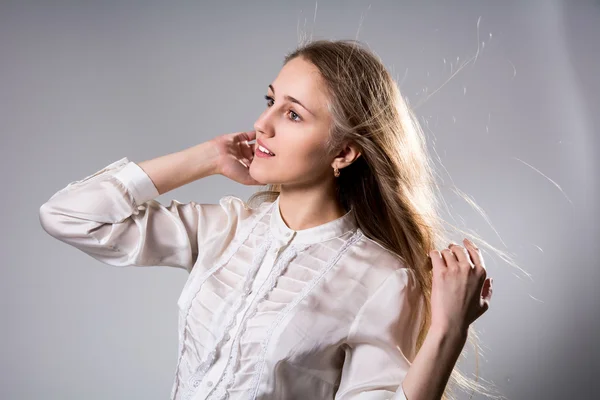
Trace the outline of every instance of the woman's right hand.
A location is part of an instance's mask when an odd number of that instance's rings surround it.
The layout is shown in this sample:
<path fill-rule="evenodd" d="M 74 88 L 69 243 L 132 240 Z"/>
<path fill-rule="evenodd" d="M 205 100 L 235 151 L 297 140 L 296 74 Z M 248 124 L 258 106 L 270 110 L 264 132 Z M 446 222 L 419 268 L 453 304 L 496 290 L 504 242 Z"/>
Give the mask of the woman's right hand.
<path fill-rule="evenodd" d="M 246 185 L 263 185 L 250 176 L 249 171 L 250 164 L 253 160 L 255 151 L 255 144 L 248 143 L 256 138 L 256 131 L 243 131 L 233 133 L 225 134 L 212 139 L 214 145 L 218 153 L 217 172 L 239 183 Z"/>

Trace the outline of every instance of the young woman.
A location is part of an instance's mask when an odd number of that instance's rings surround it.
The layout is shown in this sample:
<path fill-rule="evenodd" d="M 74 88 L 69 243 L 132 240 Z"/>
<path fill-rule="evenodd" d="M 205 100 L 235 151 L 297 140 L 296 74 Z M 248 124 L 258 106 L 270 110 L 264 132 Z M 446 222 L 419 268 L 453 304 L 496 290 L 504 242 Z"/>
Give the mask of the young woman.
<path fill-rule="evenodd" d="M 464 245 L 452 244 L 440 251 L 434 248 L 447 245 L 437 208 L 434 182 L 423 136 L 388 72 L 378 58 L 355 41 L 321 41 L 306 44 L 287 56 L 283 68 L 267 90 L 267 107 L 251 131 L 227 134 L 182 151 L 137 164 L 124 158 L 57 192 L 40 209 L 41 224 L 48 233 L 107 264 L 118 266 L 172 266 L 186 269 L 190 274 L 179 298 L 179 355 L 171 399 L 402 399 L 418 400 L 446 398 L 445 388 L 469 334 L 469 325 L 488 309 L 491 296 L 491 278 L 487 278 L 481 251 L 465 238 Z M 154 199 L 159 195 L 212 174 L 221 174 L 245 185 L 268 185 L 267 190 L 255 195 L 247 202 L 232 196 L 223 197 L 218 204 L 181 203 L 173 199 L 167 208 Z"/>

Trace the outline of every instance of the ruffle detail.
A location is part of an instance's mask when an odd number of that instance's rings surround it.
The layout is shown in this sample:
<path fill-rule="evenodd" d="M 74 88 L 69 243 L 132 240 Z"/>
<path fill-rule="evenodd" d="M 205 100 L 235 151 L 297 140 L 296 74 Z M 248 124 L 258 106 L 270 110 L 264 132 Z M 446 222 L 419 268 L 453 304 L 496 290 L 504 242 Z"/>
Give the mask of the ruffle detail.
<path fill-rule="evenodd" d="M 244 315 L 237 315 L 242 312 L 256 274 L 269 250 L 276 240 L 269 228 L 269 213 L 273 207 L 268 207 L 254 222 L 248 232 L 238 236 L 240 242 L 232 243 L 215 265 L 191 281 L 187 296 L 182 294 L 178 303 L 182 310 L 180 324 L 183 328 L 180 337 L 179 358 L 172 398 L 190 400 L 197 394 L 203 379 L 218 357 L 227 340 L 232 340 L 223 373 L 205 398 L 224 400 L 231 394 L 238 398 L 255 399 L 259 390 L 267 353 L 274 331 L 300 302 L 305 301 L 309 309 L 315 300 L 307 296 L 334 266 L 347 249 L 359 240 L 363 235 L 358 229 L 341 237 L 315 245 L 292 243 L 279 254 L 272 269 Z M 233 339 L 226 337 L 240 316 L 240 329 Z M 248 266 L 249 258 L 253 262 Z"/>
<path fill-rule="evenodd" d="M 262 286 L 261 291 L 256 297 L 249 309 L 250 313 L 241 321 L 241 331 L 236 337 L 232 345 L 231 352 L 224 373 L 208 397 L 211 400 L 223 400 L 229 398 L 227 393 L 231 386 L 235 386 L 235 392 L 244 392 L 244 398 L 252 399 L 256 398 L 270 340 L 274 331 L 292 309 L 296 307 L 332 268 L 349 247 L 361 238 L 362 234 L 357 231 L 341 247 L 337 246 L 328 247 L 321 244 L 320 249 L 330 256 L 324 259 L 311 255 L 307 245 L 303 246 L 292 245 L 285 250 L 275 265 L 267 280 L 268 284 Z M 293 262 L 293 269 L 287 269 L 299 254 L 303 254 L 301 262 Z"/>
<path fill-rule="evenodd" d="M 179 391 L 183 390 L 183 399 L 192 399 L 204 376 L 213 363 L 226 338 L 227 331 L 234 325 L 236 316 L 243 304 L 244 294 L 250 289 L 255 274 L 263 259 L 270 244 L 270 237 L 266 226 L 261 220 L 271 207 L 266 207 L 238 238 L 238 242 L 233 242 L 214 266 L 198 277 L 190 277 L 190 284 L 182 293 L 178 302 L 180 309 L 179 355 L 175 382 L 172 389 L 171 399 L 175 399 Z M 246 267 L 248 258 L 253 260 L 250 268 Z M 256 240 L 261 240 L 260 245 L 256 246 Z M 194 312 L 190 313 L 191 308 Z"/>
<path fill-rule="evenodd" d="M 208 399 L 223 399 L 227 397 L 227 390 L 234 380 L 234 372 L 240 360 L 240 355 L 245 358 L 245 354 L 259 354 L 262 350 L 262 342 L 248 342 L 240 346 L 240 341 L 246 333 L 248 327 L 255 326 L 263 334 L 275 315 L 277 314 L 277 310 L 271 311 L 261 312 L 260 307 L 264 302 L 266 296 L 270 294 L 275 286 L 278 278 L 284 270 L 297 255 L 300 252 L 304 251 L 308 246 L 300 248 L 292 245 L 285 249 L 277 261 L 266 282 L 261 288 L 260 292 L 255 298 L 249 309 L 250 312 L 241 320 L 242 330 L 234 340 L 228 361 L 225 370 L 214 389 L 210 394 Z M 284 308 L 287 303 L 280 301 L 270 303 L 280 310 Z"/>

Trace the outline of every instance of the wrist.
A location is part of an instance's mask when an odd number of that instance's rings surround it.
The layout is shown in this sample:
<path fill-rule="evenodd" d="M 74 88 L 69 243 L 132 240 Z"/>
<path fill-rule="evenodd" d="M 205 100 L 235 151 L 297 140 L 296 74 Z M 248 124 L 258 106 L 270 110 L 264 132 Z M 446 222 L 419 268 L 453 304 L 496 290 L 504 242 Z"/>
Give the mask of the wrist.
<path fill-rule="evenodd" d="M 191 147 L 185 150 L 190 163 L 194 169 L 194 174 L 197 179 L 212 175 L 220 174 L 220 156 L 218 149 L 213 140 L 207 141 Z"/>
<path fill-rule="evenodd" d="M 437 340 L 446 342 L 450 341 L 455 343 L 466 342 L 468 335 L 468 327 L 464 327 L 456 325 L 446 324 L 432 324 L 427 334 L 433 336 Z"/>

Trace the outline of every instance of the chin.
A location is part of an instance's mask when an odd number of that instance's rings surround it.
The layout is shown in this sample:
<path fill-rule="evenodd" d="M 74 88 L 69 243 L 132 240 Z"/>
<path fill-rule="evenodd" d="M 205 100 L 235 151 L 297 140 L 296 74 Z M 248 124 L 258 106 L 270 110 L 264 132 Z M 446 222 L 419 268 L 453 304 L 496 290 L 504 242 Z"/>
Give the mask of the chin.
<path fill-rule="evenodd" d="M 249 174 L 252 178 L 258 182 L 263 185 L 267 185 L 272 183 L 272 178 L 268 172 L 269 171 L 260 171 L 260 168 L 253 168 L 253 164 L 252 163 L 249 169 Z"/>
<path fill-rule="evenodd" d="M 258 168 L 252 169 L 252 164 L 249 170 L 249 174 L 251 177 L 262 185 L 280 185 L 284 184 L 282 177 L 277 174 L 278 170 L 273 168 L 269 169 Z"/>

